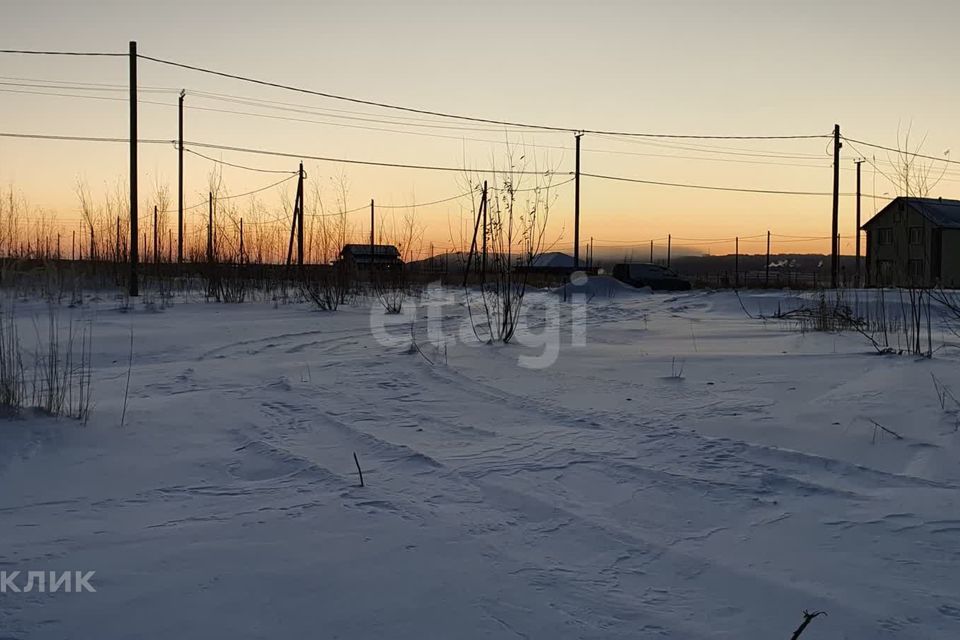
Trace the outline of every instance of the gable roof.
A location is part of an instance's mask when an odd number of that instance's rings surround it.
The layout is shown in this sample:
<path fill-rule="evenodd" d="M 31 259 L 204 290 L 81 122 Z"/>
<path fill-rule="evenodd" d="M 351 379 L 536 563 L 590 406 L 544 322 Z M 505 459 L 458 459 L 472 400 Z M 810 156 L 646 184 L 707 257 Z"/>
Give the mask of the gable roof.
<path fill-rule="evenodd" d="M 573 257 L 567 254 L 559 252 L 548 252 L 536 256 L 532 259 L 529 266 L 533 268 L 558 268 L 571 269 L 575 266 Z"/>
<path fill-rule="evenodd" d="M 364 257 L 368 258 L 372 255 L 382 258 L 398 258 L 400 255 L 398 249 L 392 245 L 347 244 L 345 244 L 341 251 L 341 255 L 350 255 L 355 258 Z"/>
<path fill-rule="evenodd" d="M 894 199 L 863 225 L 862 229 L 867 227 L 879 219 L 889 211 L 893 211 L 902 204 L 909 207 L 929 220 L 934 226 L 942 228 L 960 228 L 960 200 L 954 200 L 939 198 L 929 198 L 905 197 L 901 196 Z"/>

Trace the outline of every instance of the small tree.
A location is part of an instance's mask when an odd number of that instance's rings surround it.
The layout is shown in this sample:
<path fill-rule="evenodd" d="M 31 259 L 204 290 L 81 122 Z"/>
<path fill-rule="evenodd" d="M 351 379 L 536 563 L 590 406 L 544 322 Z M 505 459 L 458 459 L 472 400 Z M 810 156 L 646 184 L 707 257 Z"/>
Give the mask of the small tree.
<path fill-rule="evenodd" d="M 556 196 L 551 192 L 554 171 L 539 172 L 527 170 L 526 156 L 508 144 L 507 168 L 493 173 L 492 185 L 475 177 L 471 183 L 473 189 L 481 194 L 475 210 L 474 235 L 467 261 L 464 282 L 467 305 L 471 307 L 471 291 L 466 278 L 473 262 L 479 259 L 485 263 L 480 273 L 479 300 L 483 321 L 473 321 L 474 332 L 481 341 L 507 343 L 513 339 L 523 307 L 530 269 L 545 250 L 545 234 L 551 206 Z M 482 252 L 483 245 L 488 247 L 486 257 Z"/>

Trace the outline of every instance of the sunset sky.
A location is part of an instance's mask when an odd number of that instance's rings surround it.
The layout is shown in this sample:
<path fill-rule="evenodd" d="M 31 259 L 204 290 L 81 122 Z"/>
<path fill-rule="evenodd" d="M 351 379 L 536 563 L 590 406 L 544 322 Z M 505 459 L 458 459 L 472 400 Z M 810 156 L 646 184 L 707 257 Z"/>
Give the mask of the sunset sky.
<path fill-rule="evenodd" d="M 188 2 L 3 0 L 0 35 L 4 48 L 126 52 L 128 40 L 136 40 L 141 54 L 330 93 L 483 118 L 574 128 L 699 135 L 827 135 L 837 122 L 848 137 L 896 147 L 898 126 L 926 139 L 923 152 L 939 157 L 960 144 L 960 88 L 954 80 L 960 45 L 955 33 L 960 7 L 949 1 L 702 0 L 486 1 L 194 1 Z M 273 89 L 140 61 L 140 138 L 174 139 L 177 131 L 177 92 L 187 89 L 186 140 L 302 154 L 384 162 L 483 168 L 505 163 L 505 140 L 522 147 L 527 168 L 573 170 L 573 135 L 437 119 Z M 742 194 L 582 179 L 582 240 L 594 238 L 598 250 L 633 246 L 673 233 L 675 246 L 722 254 L 733 250 L 729 237 L 779 234 L 773 251 L 828 251 L 828 240 L 797 241 L 782 236 L 829 236 L 830 197 Z M 587 134 L 583 139 L 582 171 L 658 181 L 757 189 L 829 192 L 833 183 L 828 139 L 764 141 L 633 139 Z M 0 132 L 126 137 L 127 133 L 127 59 L 0 56 Z M 126 145 L 0 139 L 0 185 L 21 191 L 32 207 L 55 213 L 67 224 L 80 225 L 74 184 L 85 179 L 97 199 L 128 174 Z M 332 176 L 345 175 L 349 185 L 348 207 L 360 207 L 372 198 L 389 205 L 445 199 L 463 191 L 462 177 L 452 173 L 304 161 L 311 182 L 321 185 L 328 207 L 335 206 Z M 151 189 L 158 180 L 176 192 L 176 152 L 173 146 L 141 145 L 141 212 L 152 206 Z M 441 249 L 459 242 L 466 200 L 417 209 L 429 243 Z M 558 189 L 550 233 L 558 249 L 571 249 L 574 191 L 570 183 Z M 203 200 L 211 161 L 186 157 L 186 204 Z M 223 176 L 231 194 L 275 183 L 280 176 L 227 167 Z M 200 150 L 225 161 L 267 169 L 295 170 L 294 159 Z M 896 188 L 869 164 L 863 166 L 864 193 L 895 195 Z M 841 198 L 842 251 L 852 253 L 854 198 Z M 960 166 L 953 166 L 931 195 L 960 198 Z M 853 192 L 855 148 L 843 148 L 841 192 Z M 888 153 L 863 149 L 883 172 L 890 173 Z M 281 206 L 277 188 L 259 194 L 270 208 Z M 761 252 L 763 239 L 744 239 L 741 250 Z M 368 220 L 362 211 L 356 217 L 357 239 L 363 238 Z M 863 199 L 865 219 L 883 200 Z M 203 208 L 188 212 L 188 222 L 201 223 Z"/>

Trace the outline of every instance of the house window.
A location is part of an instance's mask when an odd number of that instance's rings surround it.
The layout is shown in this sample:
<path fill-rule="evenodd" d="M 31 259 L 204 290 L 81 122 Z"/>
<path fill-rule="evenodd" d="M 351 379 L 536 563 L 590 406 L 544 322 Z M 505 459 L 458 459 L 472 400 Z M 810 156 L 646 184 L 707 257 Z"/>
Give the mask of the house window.
<path fill-rule="evenodd" d="M 921 245 L 923 241 L 923 227 L 909 227 L 909 245 Z"/>
<path fill-rule="evenodd" d="M 908 262 L 908 267 L 909 275 L 913 278 L 922 278 L 924 273 L 924 264 L 923 260 L 919 259 L 910 259 Z"/>
<path fill-rule="evenodd" d="M 883 246 L 893 245 L 893 228 L 880 228 L 879 231 L 879 244 Z"/>

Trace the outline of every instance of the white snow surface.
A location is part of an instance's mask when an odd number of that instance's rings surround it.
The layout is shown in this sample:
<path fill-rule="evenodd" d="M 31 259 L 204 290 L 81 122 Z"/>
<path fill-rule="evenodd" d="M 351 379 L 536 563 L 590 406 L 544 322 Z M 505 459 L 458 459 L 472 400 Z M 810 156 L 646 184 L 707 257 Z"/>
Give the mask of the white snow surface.
<path fill-rule="evenodd" d="M 567 638 L 788 639 L 806 610 L 827 610 L 804 631 L 803 639 L 957 639 L 960 635 L 960 454 L 956 406 L 941 408 L 930 373 L 960 396 L 960 351 L 944 346 L 932 360 L 879 355 L 857 334 L 801 333 L 781 323 L 749 319 L 732 293 L 688 293 L 596 298 L 587 308 L 587 346 L 573 346 L 567 330 L 557 363 L 540 371 L 520 367 L 517 356 L 537 350 L 519 345 L 419 344 L 421 350 L 382 345 L 372 336 L 370 303 L 321 314 L 304 305 L 179 303 L 161 312 L 121 312 L 105 300 L 60 315 L 93 318 L 95 406 L 89 424 L 31 416 L 0 423 L 0 570 L 92 571 L 96 593 L 0 593 L 0 639 L 337 638 Z M 742 293 L 748 311 L 773 310 L 792 293 Z M 125 427 L 120 429 L 131 327 L 134 355 Z M 16 310 L 25 324 L 43 305 L 19 302 Z M 359 487 L 353 452 L 362 464 L 366 486 Z M 871 419 L 900 434 L 902 441 L 876 429 Z M 456 308 L 447 308 L 450 323 L 461 321 Z"/>

